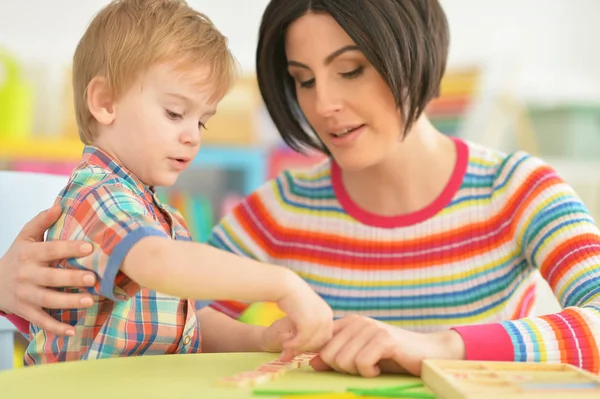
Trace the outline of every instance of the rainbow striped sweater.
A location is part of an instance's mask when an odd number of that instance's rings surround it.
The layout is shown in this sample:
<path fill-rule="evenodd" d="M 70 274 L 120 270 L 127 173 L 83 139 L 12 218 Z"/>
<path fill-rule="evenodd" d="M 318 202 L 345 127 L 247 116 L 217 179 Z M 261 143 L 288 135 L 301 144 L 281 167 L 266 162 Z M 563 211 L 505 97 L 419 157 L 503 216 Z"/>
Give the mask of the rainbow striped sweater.
<path fill-rule="evenodd" d="M 504 154 L 472 143 L 455 140 L 459 152 L 454 173 L 441 195 L 429 205 L 414 213 L 392 217 L 370 214 L 357 206 L 343 188 L 339 166 L 327 159 L 309 171 L 287 171 L 264 185 L 238 205 L 215 229 L 210 241 L 212 245 L 240 255 L 288 267 L 304 278 L 332 307 L 336 318 L 352 314 L 363 315 L 414 331 L 429 332 L 453 328 L 464 338 L 467 359 L 551 362 L 567 362 L 595 372 L 600 371 L 600 232 L 586 208 L 568 185 L 546 163 L 525 153 Z M 534 317 L 532 311 L 540 275 L 548 282 L 563 308 L 560 313 Z M 233 317 L 239 317 L 247 305 L 225 301 L 212 303 L 212 307 Z"/>

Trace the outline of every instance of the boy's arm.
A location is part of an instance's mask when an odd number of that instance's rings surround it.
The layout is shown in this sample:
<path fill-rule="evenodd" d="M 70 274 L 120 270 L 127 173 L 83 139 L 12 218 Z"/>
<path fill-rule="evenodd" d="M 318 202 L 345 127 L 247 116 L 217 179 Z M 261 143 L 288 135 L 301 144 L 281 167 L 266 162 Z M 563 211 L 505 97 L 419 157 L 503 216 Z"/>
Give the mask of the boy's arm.
<path fill-rule="evenodd" d="M 228 299 L 244 301 L 265 300 L 277 301 L 301 282 L 291 270 L 248 259 L 199 243 L 173 240 L 166 234 L 158 220 L 144 204 L 142 200 L 128 189 L 117 184 L 108 184 L 91 190 L 70 213 L 73 219 L 67 223 L 77 223 L 81 228 L 81 237 L 92 242 L 97 249 L 89 256 L 81 259 L 69 259 L 69 266 L 94 270 L 99 277 L 94 292 L 112 300 L 123 300 L 136 293 L 141 286 L 170 295 L 190 299 Z"/>
<path fill-rule="evenodd" d="M 219 249 L 230 252 L 242 257 L 249 258 L 264 262 L 277 264 L 275 253 L 280 243 L 273 238 L 282 233 L 277 228 L 278 224 L 276 215 L 270 213 L 264 199 L 269 199 L 276 194 L 279 178 L 271 181 L 244 199 L 215 226 L 207 244 Z M 210 304 L 211 308 L 234 319 L 239 319 L 250 304 L 229 300 L 225 301 L 215 301 Z"/>
<path fill-rule="evenodd" d="M 132 246 L 125 257 L 120 270 L 139 285 L 170 295 L 199 300 L 208 300 L 269 301 L 278 302 L 301 281 L 291 270 L 281 267 L 267 264 L 232 254 L 204 244 L 186 241 L 175 241 L 161 237 L 147 236 Z"/>

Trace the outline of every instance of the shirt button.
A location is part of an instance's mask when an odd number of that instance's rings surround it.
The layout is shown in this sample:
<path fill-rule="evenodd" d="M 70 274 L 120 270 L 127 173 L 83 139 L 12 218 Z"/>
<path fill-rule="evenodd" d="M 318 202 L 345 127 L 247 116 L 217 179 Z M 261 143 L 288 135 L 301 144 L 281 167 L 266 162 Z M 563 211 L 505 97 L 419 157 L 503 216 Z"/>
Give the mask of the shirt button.
<path fill-rule="evenodd" d="M 189 336 L 185 336 L 184 341 L 183 340 L 184 345 L 188 345 L 191 341 L 191 337 L 188 335 Z"/>

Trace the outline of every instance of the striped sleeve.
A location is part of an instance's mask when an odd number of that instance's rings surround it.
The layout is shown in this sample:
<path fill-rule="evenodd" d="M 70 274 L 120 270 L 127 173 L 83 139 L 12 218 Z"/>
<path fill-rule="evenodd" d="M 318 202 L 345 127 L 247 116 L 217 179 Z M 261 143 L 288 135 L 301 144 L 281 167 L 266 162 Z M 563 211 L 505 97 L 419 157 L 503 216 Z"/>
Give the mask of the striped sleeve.
<path fill-rule="evenodd" d="M 521 153 L 508 157 L 497 177 L 494 193 L 500 212 L 511 209 L 512 232 L 523 256 L 531 266 L 537 268 L 549 284 L 564 309 L 559 313 L 493 324 L 456 328 L 465 341 L 467 359 L 478 360 L 505 360 L 523 362 L 537 362 L 568 363 L 598 373 L 600 369 L 600 232 L 589 212 L 570 186 L 565 183 L 552 168 L 537 159 Z"/>
<path fill-rule="evenodd" d="M 265 226 L 271 225 L 263 220 L 259 221 L 255 209 L 262 209 L 266 207 L 262 200 L 264 191 L 273 190 L 276 184 L 275 180 L 270 182 L 247 197 L 215 227 L 209 239 L 208 244 L 220 249 L 248 258 L 268 263 L 269 259 L 268 251 L 273 246 L 269 244 L 270 231 L 265 231 Z M 236 319 L 240 317 L 249 305 L 235 301 L 215 301 L 209 306 L 214 309 Z M 261 212 L 262 215 L 268 215 L 268 212 Z"/>

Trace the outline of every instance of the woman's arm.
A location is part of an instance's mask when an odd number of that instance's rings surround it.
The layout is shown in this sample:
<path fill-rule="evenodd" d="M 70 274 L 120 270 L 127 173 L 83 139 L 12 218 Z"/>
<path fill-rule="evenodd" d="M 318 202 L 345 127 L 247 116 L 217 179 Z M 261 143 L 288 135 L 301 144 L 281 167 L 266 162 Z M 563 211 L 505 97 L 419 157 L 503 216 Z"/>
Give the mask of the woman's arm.
<path fill-rule="evenodd" d="M 420 375 L 422 360 L 429 358 L 508 361 L 566 362 L 597 373 L 600 368 L 600 232 L 586 209 L 570 187 L 549 167 L 538 160 L 521 153 L 508 158 L 499 172 L 495 183 L 493 200 L 499 214 L 511 216 L 513 241 L 532 268 L 537 268 L 549 283 L 564 309 L 560 313 L 482 325 L 462 326 L 446 331 L 426 334 L 412 332 L 361 316 L 349 316 L 335 322 L 333 339 L 326 345 L 312 364 L 316 370 L 334 369 L 343 372 L 372 376 L 385 372 L 405 372 Z"/>
<path fill-rule="evenodd" d="M 456 328 L 464 340 L 467 359 L 551 362 L 565 362 L 596 372 L 600 371 L 600 231 L 587 210 L 575 193 L 548 165 L 524 154 L 515 154 L 505 162 L 496 179 L 495 202 L 502 213 L 510 212 L 514 239 L 530 265 L 538 269 L 549 284 L 564 309 L 559 313 L 494 324 Z"/>

